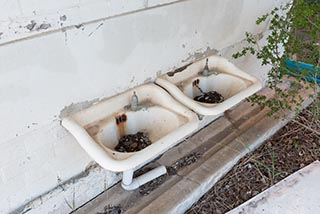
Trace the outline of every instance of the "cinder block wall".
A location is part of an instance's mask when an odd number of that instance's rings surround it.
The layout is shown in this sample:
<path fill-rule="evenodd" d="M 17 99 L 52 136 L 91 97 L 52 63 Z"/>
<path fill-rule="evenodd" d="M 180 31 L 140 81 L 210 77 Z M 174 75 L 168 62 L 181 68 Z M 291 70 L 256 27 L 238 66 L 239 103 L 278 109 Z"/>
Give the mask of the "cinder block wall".
<path fill-rule="evenodd" d="M 80 205 L 110 186 L 120 178 L 116 174 L 100 169 L 90 170 L 98 176 L 89 176 L 81 178 L 81 187 L 71 183 L 67 184 L 74 191 L 51 191 L 60 184 L 84 171 L 92 163 L 92 159 L 85 153 L 69 133 L 60 126 L 60 118 L 87 107 L 104 98 L 112 96 L 127 89 L 153 80 L 156 76 L 216 52 L 231 59 L 231 54 L 240 48 L 246 30 L 258 34 L 267 32 L 267 26 L 256 27 L 255 22 L 257 17 L 267 12 L 284 1 L 243 0 L 239 1 L 229 0 L 118 0 L 57 0 L 0 0 L 0 179 L 0 214 L 13 211 L 43 194 L 48 193 L 46 197 L 33 204 L 30 212 L 56 212 L 63 213 L 71 210 L 65 202 L 76 192 L 76 206 Z M 255 59 L 248 57 L 234 62 L 240 67 L 263 80 L 264 75 Z"/>

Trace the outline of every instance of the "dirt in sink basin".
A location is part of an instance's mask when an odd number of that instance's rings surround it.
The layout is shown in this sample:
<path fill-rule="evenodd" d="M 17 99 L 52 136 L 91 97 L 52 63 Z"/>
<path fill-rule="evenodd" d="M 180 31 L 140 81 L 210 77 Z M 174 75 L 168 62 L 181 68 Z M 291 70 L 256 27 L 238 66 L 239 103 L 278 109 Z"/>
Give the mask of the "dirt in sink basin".
<path fill-rule="evenodd" d="M 201 93 L 201 94 L 195 97 L 194 96 L 194 100 L 199 102 L 206 103 L 214 104 L 215 103 L 220 103 L 224 101 L 224 97 L 219 93 L 215 91 L 211 91 L 205 92 L 201 89 L 199 85 L 200 81 L 198 78 L 197 80 L 193 81 L 192 85 L 198 89 Z"/>
<path fill-rule="evenodd" d="M 152 144 L 151 140 L 149 138 L 146 133 L 140 132 L 135 133 L 137 134 L 132 134 L 126 135 L 121 138 L 120 139 L 118 144 L 115 148 L 116 151 L 121 152 L 136 152 L 141 150 L 147 147 Z"/>
<path fill-rule="evenodd" d="M 202 94 L 195 97 L 194 98 L 195 101 L 206 103 L 212 103 L 210 104 L 216 103 L 220 103 L 224 101 L 224 97 L 222 95 L 215 91 L 210 91 L 208 92 L 202 92 Z"/>

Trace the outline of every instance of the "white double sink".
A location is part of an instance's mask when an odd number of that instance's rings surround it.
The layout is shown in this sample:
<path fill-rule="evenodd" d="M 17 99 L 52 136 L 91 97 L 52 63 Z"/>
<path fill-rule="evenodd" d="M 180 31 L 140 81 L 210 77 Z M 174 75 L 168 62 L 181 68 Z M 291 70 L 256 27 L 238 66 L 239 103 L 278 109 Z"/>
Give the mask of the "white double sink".
<path fill-rule="evenodd" d="M 100 165 L 105 169 L 117 172 L 124 172 L 122 185 L 125 189 L 132 190 L 167 171 L 163 167 L 137 179 L 132 178 L 134 171 L 163 153 L 197 129 L 199 124 L 198 114 L 205 115 L 218 115 L 259 90 L 262 86 L 258 80 L 237 68 L 226 59 L 216 56 L 210 56 L 208 60 L 209 70 L 215 70 L 219 73 L 206 76 L 199 74 L 205 66 L 206 59 L 193 63 L 183 71 L 160 77 L 156 80 L 156 84 L 151 83 L 142 85 L 105 100 L 62 120 L 62 125 L 72 134 L 87 153 Z M 146 132 L 152 143 L 151 145 L 137 152 L 124 153 L 115 151 L 119 139 L 125 135 L 134 134 L 138 132 Z M 211 91 L 217 91 L 226 99 L 222 102 L 217 104 L 210 104 L 194 101 L 194 97 L 200 94 L 199 86 L 204 92 Z M 138 110 L 129 110 L 134 91 L 139 99 L 139 105 L 144 106 Z M 198 84 L 196 88 L 194 82 Z"/>

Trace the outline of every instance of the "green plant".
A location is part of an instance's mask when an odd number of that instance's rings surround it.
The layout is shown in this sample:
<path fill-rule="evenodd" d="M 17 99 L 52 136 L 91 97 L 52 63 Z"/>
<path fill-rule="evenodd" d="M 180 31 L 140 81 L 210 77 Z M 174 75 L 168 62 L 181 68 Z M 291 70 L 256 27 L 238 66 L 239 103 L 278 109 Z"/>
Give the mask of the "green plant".
<path fill-rule="evenodd" d="M 75 202 L 75 189 L 73 190 L 72 199 L 72 203 L 68 203 L 70 202 L 64 197 L 64 200 L 67 205 L 72 211 L 75 210 L 76 207 Z"/>
<path fill-rule="evenodd" d="M 294 59 L 318 66 L 315 75 L 320 76 L 320 70 L 319 66 L 320 60 L 320 4 L 318 0 L 293 0 L 292 2 L 282 6 L 274 8 L 271 12 L 259 17 L 255 23 L 260 26 L 262 23 L 269 22 L 269 33 L 266 39 L 266 45 L 260 46 L 256 36 L 248 32 L 246 34 L 246 41 L 247 45 L 241 51 L 234 54 L 233 57 L 238 58 L 250 54 L 254 55 L 260 60 L 262 65 L 270 65 L 271 69 L 268 73 L 268 81 L 267 86 L 275 92 L 275 96 L 270 99 L 262 95 L 254 95 L 249 98 L 250 101 L 258 105 L 262 108 L 269 107 L 271 115 L 282 110 L 295 110 L 298 114 L 301 109 L 301 104 L 304 100 L 300 94 L 302 90 L 307 89 L 312 92 L 308 95 L 314 99 L 315 105 L 314 113 L 316 117 L 320 118 L 320 94 L 319 85 L 316 81 L 312 82 L 308 82 L 306 77 L 311 74 L 306 69 L 299 73 L 294 72 L 286 67 L 286 59 Z M 285 85 L 289 85 L 287 88 Z"/>
<path fill-rule="evenodd" d="M 270 154 L 271 160 L 271 165 L 269 166 L 260 161 L 256 160 L 257 159 L 252 159 L 253 163 L 254 163 L 257 170 L 259 170 L 260 174 L 262 174 L 259 168 L 260 167 L 262 167 L 266 172 L 267 170 L 268 175 L 268 179 L 270 180 L 272 186 L 274 183 L 274 181 L 277 176 L 283 175 L 287 175 L 287 172 L 280 171 L 278 172 L 276 171 L 275 160 L 275 155 L 273 150 Z"/>

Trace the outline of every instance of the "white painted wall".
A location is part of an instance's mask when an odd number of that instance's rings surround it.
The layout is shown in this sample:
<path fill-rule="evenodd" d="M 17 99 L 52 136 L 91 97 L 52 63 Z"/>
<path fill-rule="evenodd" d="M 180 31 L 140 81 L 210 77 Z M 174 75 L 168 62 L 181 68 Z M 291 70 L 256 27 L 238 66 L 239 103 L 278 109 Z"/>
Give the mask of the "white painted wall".
<path fill-rule="evenodd" d="M 100 99 L 112 96 L 127 89 L 146 82 L 152 81 L 155 77 L 219 50 L 225 56 L 230 56 L 230 52 L 240 46 L 231 47 L 243 39 L 246 31 L 256 33 L 265 32 L 267 27 L 256 27 L 255 22 L 256 18 L 270 10 L 284 0 L 168 0 L 96 0 L 92 1 L 80 0 L 55 1 L 51 0 L 0 0 L 0 171 L 0 213 L 5 213 L 15 209 L 58 185 L 58 178 L 65 181 L 85 170 L 86 166 L 92 161 L 80 147 L 70 134 L 60 126 L 59 117 L 87 107 Z M 93 195 L 78 197 L 77 206 L 105 189 L 118 179 L 115 175 L 105 171 L 98 174 L 106 177 L 93 186 Z M 260 69 L 256 60 L 236 60 L 240 67 Z M 53 209 L 63 210 L 66 205 L 61 199 Z M 250 72 L 263 79 L 263 75 L 251 69 Z M 32 23 L 36 23 L 32 30 L 25 27 Z"/>

